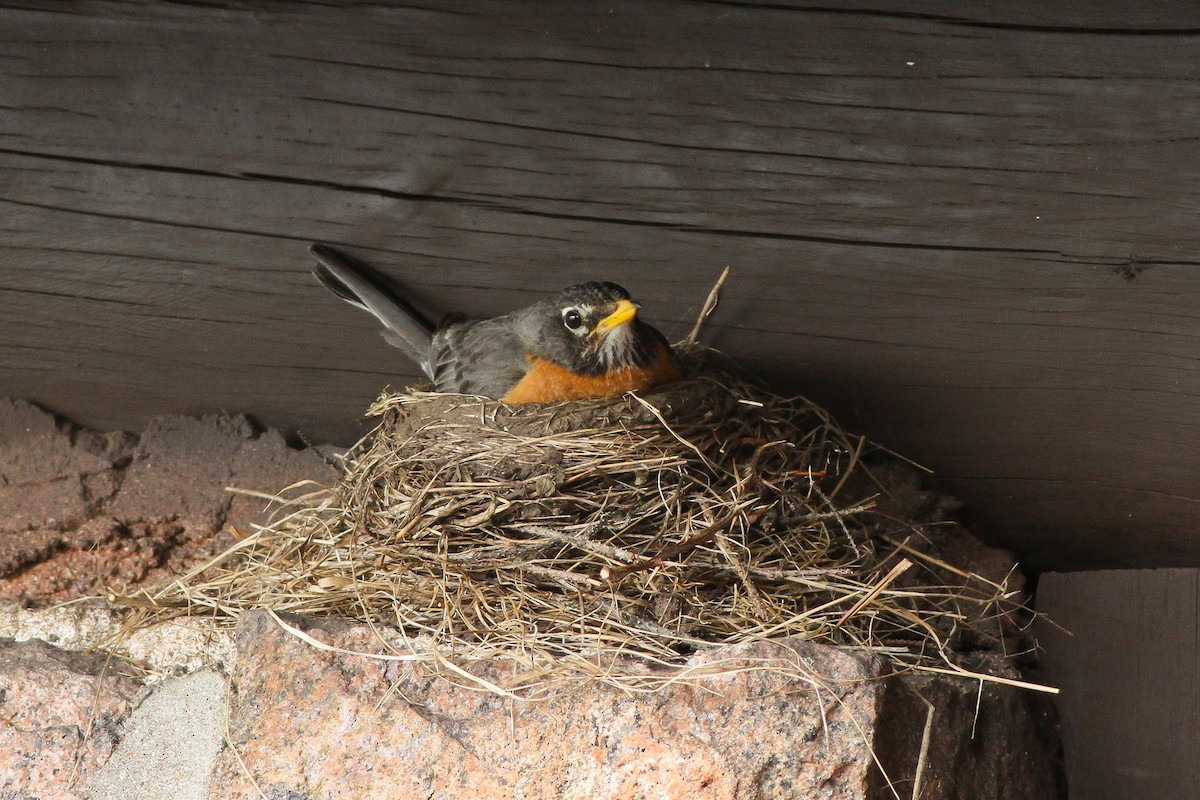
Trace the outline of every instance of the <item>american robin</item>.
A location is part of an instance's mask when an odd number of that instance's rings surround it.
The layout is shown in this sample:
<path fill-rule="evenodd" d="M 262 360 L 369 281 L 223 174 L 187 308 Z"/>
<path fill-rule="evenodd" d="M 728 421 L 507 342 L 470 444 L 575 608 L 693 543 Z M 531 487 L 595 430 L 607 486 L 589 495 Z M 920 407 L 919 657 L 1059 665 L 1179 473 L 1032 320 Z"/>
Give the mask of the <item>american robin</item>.
<path fill-rule="evenodd" d="M 438 391 L 480 395 L 513 403 L 544 402 L 619 395 L 630 390 L 642 390 L 680 379 L 683 374 L 675 354 L 663 334 L 637 317 L 639 307 L 624 288 L 608 281 L 577 284 L 518 311 L 489 319 L 461 321 L 435 326 L 400 296 L 374 270 L 326 245 L 315 244 L 309 249 L 320 265 L 314 273 L 322 283 L 346 301 L 375 315 L 385 326 L 384 338 L 406 352 L 423 370 Z"/>

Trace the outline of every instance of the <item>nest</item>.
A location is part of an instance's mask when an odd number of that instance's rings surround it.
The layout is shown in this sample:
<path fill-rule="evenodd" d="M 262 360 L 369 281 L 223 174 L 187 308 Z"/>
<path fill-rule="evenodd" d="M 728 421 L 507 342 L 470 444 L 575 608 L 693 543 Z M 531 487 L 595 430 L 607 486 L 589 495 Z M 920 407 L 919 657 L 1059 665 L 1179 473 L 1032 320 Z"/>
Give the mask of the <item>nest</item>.
<path fill-rule="evenodd" d="M 653 393 L 596 401 L 514 407 L 475 397 L 415 392 L 384 395 L 369 409 L 379 425 L 343 459 L 341 481 L 286 507 L 286 514 L 182 579 L 127 601 L 138 608 L 136 625 L 184 613 L 234 621 L 243 610 L 265 608 L 307 615 L 341 616 L 394 627 L 458 676 L 469 675 L 472 663 L 500 656 L 518 666 L 504 692 L 535 692 L 565 682 L 596 679 L 629 688 L 654 688 L 686 674 L 689 656 L 712 646 L 791 637 L 878 652 L 900 667 L 958 670 L 953 643 L 969 630 L 974 642 L 1003 639 L 998 623 L 1013 612 L 1009 586 L 955 567 L 919 546 L 912 524 L 876 513 L 868 457 L 877 448 L 842 431 L 826 412 L 805 400 L 780 398 L 709 367 L 700 376 Z"/>

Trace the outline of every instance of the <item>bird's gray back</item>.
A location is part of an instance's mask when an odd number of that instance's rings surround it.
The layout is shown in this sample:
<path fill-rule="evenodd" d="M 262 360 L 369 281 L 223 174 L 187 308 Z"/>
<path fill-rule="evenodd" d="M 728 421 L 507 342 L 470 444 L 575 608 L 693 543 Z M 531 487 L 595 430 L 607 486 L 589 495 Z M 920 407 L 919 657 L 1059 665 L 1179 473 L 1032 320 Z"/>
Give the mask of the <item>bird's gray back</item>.
<path fill-rule="evenodd" d="M 435 333 L 430 350 L 430 364 L 436 391 L 474 394 L 501 399 L 524 377 L 530 366 L 522 339 L 513 329 L 511 317 L 499 317 L 494 319 L 465 321 Z"/>

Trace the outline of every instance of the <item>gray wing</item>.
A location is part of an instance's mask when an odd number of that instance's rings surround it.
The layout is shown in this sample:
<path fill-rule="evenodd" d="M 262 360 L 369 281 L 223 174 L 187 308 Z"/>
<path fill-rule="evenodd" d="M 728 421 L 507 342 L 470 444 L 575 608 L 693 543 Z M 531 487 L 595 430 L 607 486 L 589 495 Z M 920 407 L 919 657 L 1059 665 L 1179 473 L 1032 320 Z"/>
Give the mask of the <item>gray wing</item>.
<path fill-rule="evenodd" d="M 399 296 L 387 282 L 369 268 L 326 245 L 314 244 L 309 249 L 320 265 L 313 273 L 325 286 L 347 302 L 375 316 L 385 327 L 384 338 L 407 354 L 430 378 L 434 378 L 430 363 L 430 349 L 433 337 L 431 323 L 403 298 Z"/>
<path fill-rule="evenodd" d="M 521 340 L 505 323 L 504 317 L 494 319 L 459 323 L 436 333 L 430 350 L 432 378 L 438 391 L 480 395 L 501 400 L 526 374 L 530 365 L 524 354 L 525 349 Z"/>

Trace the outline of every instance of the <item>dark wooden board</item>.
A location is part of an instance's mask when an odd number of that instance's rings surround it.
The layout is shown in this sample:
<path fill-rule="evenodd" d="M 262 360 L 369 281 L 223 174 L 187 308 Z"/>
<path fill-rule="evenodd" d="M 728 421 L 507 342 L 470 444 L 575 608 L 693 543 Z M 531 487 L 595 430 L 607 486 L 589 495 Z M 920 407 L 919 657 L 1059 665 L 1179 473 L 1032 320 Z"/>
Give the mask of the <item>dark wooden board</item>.
<path fill-rule="evenodd" d="M 1039 640 L 1045 651 L 1034 678 L 1057 686 L 1062 690 L 1056 701 L 1059 710 L 1071 797 L 1083 800 L 1123 800 L 1127 798 L 1154 798 L 1158 800 L 1193 800 L 1200 795 L 1200 640 L 1196 623 L 1200 613 L 1200 572 L 1193 569 L 1049 573 L 1040 577 L 1038 607 L 1054 621 L 1038 625 Z"/>
<path fill-rule="evenodd" d="M 627 284 L 667 333 L 682 336 L 722 265 L 735 270 L 709 339 L 769 380 L 833 406 L 851 425 L 932 468 L 986 527 L 1036 567 L 1200 563 L 1200 481 L 1194 468 L 1200 400 L 1200 229 L 1197 225 L 1200 12 L 1182 4 L 1024 3 L 978 11 L 954 3 L 845 5 L 829 9 L 783 4 L 671 2 L 620 3 L 236 4 L 33 3 L 0 5 L 0 393 L 26 397 L 89 425 L 138 429 L 151 414 L 237 410 L 316 440 L 353 438 L 364 406 L 382 387 L 414 379 L 413 368 L 374 334 L 371 319 L 338 302 L 309 277 L 308 241 L 340 242 L 397 276 L 429 310 L 500 313 L 581 278 L 602 277 Z"/>

